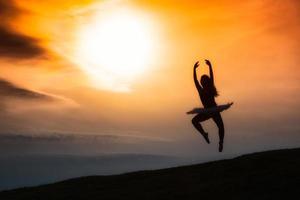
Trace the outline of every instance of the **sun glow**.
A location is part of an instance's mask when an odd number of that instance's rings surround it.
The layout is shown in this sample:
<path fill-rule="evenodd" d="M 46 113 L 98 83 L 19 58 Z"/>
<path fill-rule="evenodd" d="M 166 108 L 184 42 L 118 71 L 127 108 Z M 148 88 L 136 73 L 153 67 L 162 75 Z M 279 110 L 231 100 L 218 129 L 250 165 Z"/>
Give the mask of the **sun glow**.
<path fill-rule="evenodd" d="M 146 71 L 147 68 L 150 64 L 151 59 L 153 59 L 153 48 L 154 44 L 153 37 L 150 26 L 145 17 L 136 13 L 131 10 L 126 10 L 118 10 L 108 13 L 104 13 L 100 12 L 93 17 L 90 22 L 79 31 L 78 43 L 76 49 L 76 57 L 82 70 L 87 73 L 97 86 L 106 89 L 118 91 L 124 91 L 129 90 L 128 84 L 134 80 L 139 75 Z"/>

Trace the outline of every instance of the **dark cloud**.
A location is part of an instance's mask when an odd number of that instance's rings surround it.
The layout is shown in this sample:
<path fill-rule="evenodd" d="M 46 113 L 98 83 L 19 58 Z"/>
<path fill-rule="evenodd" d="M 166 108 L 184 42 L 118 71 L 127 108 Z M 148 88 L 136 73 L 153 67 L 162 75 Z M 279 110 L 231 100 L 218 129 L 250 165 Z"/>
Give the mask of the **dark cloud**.
<path fill-rule="evenodd" d="M 3 22 L 5 22 L 11 18 L 17 16 L 21 11 L 21 9 L 20 9 L 16 6 L 14 1 L 12 0 L 0 0 L 0 18 L 3 24 Z"/>
<path fill-rule="evenodd" d="M 12 58 L 16 58 L 23 59 L 30 58 L 42 55 L 44 51 L 41 47 L 37 45 L 37 40 L 33 38 L 15 33 L 9 30 L 2 27 L 0 27 L 0 55 L 1 57 Z"/>
<path fill-rule="evenodd" d="M 31 37 L 26 36 L 16 32 L 11 29 L 11 22 L 19 15 L 24 12 L 15 5 L 14 1 L 8 0 L 0 0 L 0 22 L 1 20 L 0 27 L 0 57 L 18 59 L 26 59 L 42 55 L 44 53 L 44 49 L 39 46 L 37 40 Z"/>
<path fill-rule="evenodd" d="M 37 92 L 23 88 L 22 88 L 11 83 L 7 81 L 0 78 L 0 97 L 9 98 L 14 98 L 26 100 L 47 100 L 45 101 L 53 100 L 53 97 Z"/>

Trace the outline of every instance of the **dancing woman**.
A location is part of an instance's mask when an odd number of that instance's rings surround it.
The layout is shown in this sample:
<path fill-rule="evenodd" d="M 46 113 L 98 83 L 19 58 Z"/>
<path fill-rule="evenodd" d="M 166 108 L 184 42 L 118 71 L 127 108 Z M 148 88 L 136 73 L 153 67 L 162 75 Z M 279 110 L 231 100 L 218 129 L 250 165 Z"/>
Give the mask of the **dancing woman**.
<path fill-rule="evenodd" d="M 217 105 L 215 99 L 218 95 L 218 93 L 214 83 L 214 78 L 212 66 L 209 60 L 205 60 L 206 63 L 209 67 L 210 76 L 206 75 L 202 75 L 199 83 L 196 70 L 199 66 L 199 62 L 196 62 L 194 66 L 193 76 L 195 85 L 197 89 L 202 103 L 205 109 L 208 108 L 216 107 Z M 224 126 L 222 118 L 220 112 L 217 112 L 213 114 L 211 114 L 203 112 L 204 113 L 199 113 L 192 119 L 192 123 L 197 130 L 199 131 L 206 141 L 208 143 L 210 143 L 209 139 L 208 134 L 209 133 L 205 132 L 200 123 L 211 118 L 213 119 L 213 120 L 216 124 L 219 130 L 219 152 L 222 152 L 223 148 L 224 138 Z"/>

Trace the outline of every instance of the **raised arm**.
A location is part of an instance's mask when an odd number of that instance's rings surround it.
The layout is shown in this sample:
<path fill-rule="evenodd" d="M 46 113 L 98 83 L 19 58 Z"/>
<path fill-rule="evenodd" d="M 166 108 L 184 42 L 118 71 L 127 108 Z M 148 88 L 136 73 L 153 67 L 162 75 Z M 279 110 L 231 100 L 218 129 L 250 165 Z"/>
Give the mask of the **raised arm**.
<path fill-rule="evenodd" d="M 212 66 L 209 60 L 205 60 L 206 63 L 209 67 L 210 78 L 211 78 L 213 85 L 214 83 L 214 76 Z"/>
<path fill-rule="evenodd" d="M 197 61 L 194 66 L 193 75 L 195 85 L 199 93 L 200 91 L 201 93 L 202 88 L 200 84 L 199 83 L 198 79 L 197 78 L 197 74 L 196 70 L 199 65 L 199 61 Z"/>

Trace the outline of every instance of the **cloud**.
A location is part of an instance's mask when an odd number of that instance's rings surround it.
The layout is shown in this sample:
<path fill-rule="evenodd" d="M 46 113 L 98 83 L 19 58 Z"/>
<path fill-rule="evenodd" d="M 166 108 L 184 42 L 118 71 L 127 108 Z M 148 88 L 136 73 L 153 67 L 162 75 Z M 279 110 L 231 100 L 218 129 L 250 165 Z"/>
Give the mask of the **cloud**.
<path fill-rule="evenodd" d="M 173 142 L 164 138 L 154 137 L 150 137 L 134 135 L 130 135 L 108 134 L 90 134 L 70 133 L 51 132 L 47 133 L 42 133 L 38 134 L 28 133 L 0 133 L 0 141 L 8 140 L 6 141 L 19 141 L 26 142 L 24 141 L 45 142 L 68 142 L 91 143 L 101 143 L 105 144 L 112 143 L 136 143 L 151 142 L 164 143 L 168 143 Z"/>
<path fill-rule="evenodd" d="M 0 22 L 1 20 L 0 29 L 0 57 L 8 58 L 13 59 L 26 59 L 38 56 L 40 56 L 44 53 L 44 49 L 38 45 L 38 40 L 34 38 L 18 33 L 11 28 L 10 23 L 14 21 L 17 16 L 24 12 L 15 5 L 14 1 L 8 0 L 0 0 Z"/>
<path fill-rule="evenodd" d="M 158 154 L 162 154 L 162 149 L 168 146 L 168 151 L 173 152 L 175 143 L 172 141 L 157 137 L 147 137 L 132 135 L 121 135 L 96 133 L 81 134 L 83 133 L 61 132 L 44 132 L 34 131 L 34 133 L 30 132 L 16 131 L 8 131 L 0 133 L 0 155 L 10 155 L 15 154 L 15 155 L 43 153 L 50 154 L 60 154 L 91 155 L 107 153 L 118 153 L 116 152 L 128 153 L 137 152 L 145 154 L 151 153 Z"/>
<path fill-rule="evenodd" d="M 16 33 L 2 27 L 0 27 L 0 56 L 2 57 L 11 58 L 26 59 L 42 55 L 44 51 L 41 47 L 37 45 L 37 40 L 33 38 Z"/>
<path fill-rule="evenodd" d="M 5 22 L 11 18 L 17 16 L 21 11 L 21 9 L 20 9 L 16 6 L 14 1 L 12 0 L 0 0 L 0 19 Z"/>
<path fill-rule="evenodd" d="M 54 98 L 48 95 L 37 92 L 27 89 L 17 86 L 10 82 L 0 78 L 0 98 L 15 98 L 25 100 L 37 100 L 50 101 L 54 99 Z"/>

